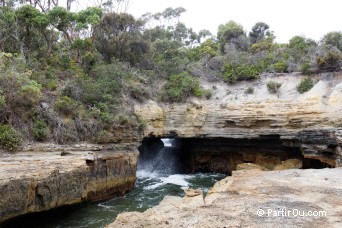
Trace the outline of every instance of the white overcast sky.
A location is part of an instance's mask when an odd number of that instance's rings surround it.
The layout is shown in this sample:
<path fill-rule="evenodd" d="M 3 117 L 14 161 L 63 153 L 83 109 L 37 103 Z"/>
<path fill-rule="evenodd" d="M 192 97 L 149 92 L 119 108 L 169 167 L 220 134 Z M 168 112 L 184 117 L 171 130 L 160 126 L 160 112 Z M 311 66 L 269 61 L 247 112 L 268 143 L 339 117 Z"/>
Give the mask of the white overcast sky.
<path fill-rule="evenodd" d="M 187 27 L 191 27 L 196 31 L 203 29 L 207 29 L 216 35 L 218 26 L 227 22 L 232 19 L 242 25 L 248 33 L 255 23 L 261 21 L 266 22 L 275 33 L 277 42 L 287 42 L 292 36 L 299 35 L 318 40 L 326 33 L 332 31 L 342 31 L 342 0 L 130 0 L 128 12 L 136 17 L 148 12 L 154 13 L 161 12 L 168 7 L 183 7 L 188 11 L 181 16 L 181 21 L 185 23 Z M 86 0 L 82 0 L 78 2 L 86 2 Z"/>

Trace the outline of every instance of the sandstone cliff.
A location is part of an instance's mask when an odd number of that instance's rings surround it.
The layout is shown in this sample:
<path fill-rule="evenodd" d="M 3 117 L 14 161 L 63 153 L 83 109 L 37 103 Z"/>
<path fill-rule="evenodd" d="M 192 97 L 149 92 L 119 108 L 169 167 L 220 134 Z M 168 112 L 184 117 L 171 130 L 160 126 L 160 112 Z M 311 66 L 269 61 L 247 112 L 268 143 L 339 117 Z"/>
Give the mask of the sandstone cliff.
<path fill-rule="evenodd" d="M 297 84 L 306 76 L 292 75 L 265 75 L 256 81 L 238 83 L 234 85 L 220 84 L 206 84 L 206 87 L 211 89 L 215 92 L 210 100 L 202 100 L 194 99 L 190 102 L 183 104 L 158 104 L 152 101 L 147 104 L 135 105 L 135 113 L 148 123 L 144 132 L 145 136 L 193 138 L 246 139 L 259 139 L 264 137 L 273 136 L 279 137 L 281 144 L 287 147 L 297 147 L 305 157 L 319 160 L 332 166 L 342 166 L 341 148 L 342 136 L 342 75 L 338 73 L 327 73 L 321 75 L 311 76 L 316 84 L 311 90 L 303 94 L 299 94 L 296 89 Z M 279 94 L 270 94 L 267 90 L 266 83 L 271 80 L 282 83 Z M 254 88 L 254 94 L 244 93 L 249 86 Z"/>
<path fill-rule="evenodd" d="M 121 213 L 109 227 L 128 227 L 132 228 L 139 227 L 211 227 L 342 227 L 342 221 L 342 168 L 335 169 L 271 171 L 267 172 L 254 170 L 234 172 L 232 176 L 217 182 L 204 199 L 200 191 L 187 191 L 185 198 L 167 196 L 159 205 L 142 213 L 136 212 Z"/>
<path fill-rule="evenodd" d="M 104 146 L 94 145 L 78 145 L 65 147 L 53 145 L 41 145 L 37 144 L 31 147 L 26 147 L 24 151 L 13 154 L 0 153 L 0 222 L 26 213 L 42 211 L 62 206 L 83 202 L 87 200 L 101 200 L 118 195 L 122 195 L 131 189 L 134 185 L 136 177 L 136 169 L 138 154 L 137 145 L 133 144 L 108 145 Z"/>

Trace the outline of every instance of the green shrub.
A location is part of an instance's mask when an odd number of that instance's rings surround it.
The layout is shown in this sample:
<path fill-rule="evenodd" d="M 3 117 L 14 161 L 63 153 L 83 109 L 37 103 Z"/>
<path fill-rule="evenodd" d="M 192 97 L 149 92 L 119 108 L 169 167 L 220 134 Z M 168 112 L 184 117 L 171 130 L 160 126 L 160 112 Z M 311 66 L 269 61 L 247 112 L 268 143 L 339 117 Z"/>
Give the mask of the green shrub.
<path fill-rule="evenodd" d="M 130 89 L 130 95 L 135 99 L 140 102 L 142 102 L 149 98 L 150 96 L 147 90 L 141 86 L 132 86 Z"/>
<path fill-rule="evenodd" d="M 96 108 L 97 108 L 102 112 L 108 112 L 109 110 L 108 105 L 104 103 L 99 102 L 99 103 L 96 104 Z"/>
<path fill-rule="evenodd" d="M 74 115 L 78 106 L 77 102 L 72 99 L 71 98 L 66 96 L 63 96 L 57 100 L 55 104 L 56 109 L 61 113 L 65 115 Z"/>
<path fill-rule="evenodd" d="M 213 95 L 212 91 L 208 89 L 209 90 L 203 90 L 203 93 L 205 97 L 209 100 L 212 96 Z"/>
<path fill-rule="evenodd" d="M 284 61 L 278 61 L 278 62 L 272 65 L 271 66 L 272 69 L 278 73 L 281 73 L 286 71 L 288 66 L 286 62 Z"/>
<path fill-rule="evenodd" d="M 35 121 L 32 131 L 33 136 L 35 140 L 39 141 L 43 141 L 47 139 L 49 132 L 49 130 L 46 123 L 42 120 L 39 120 Z"/>
<path fill-rule="evenodd" d="M 19 147 L 22 141 L 22 135 L 17 131 L 10 126 L 8 125 L 0 125 L 0 145 L 9 151 L 13 151 L 17 149 L 18 145 Z"/>
<path fill-rule="evenodd" d="M 95 105 L 99 102 L 105 103 L 116 104 L 120 102 L 122 91 L 122 87 L 123 87 L 121 78 L 124 76 L 122 70 L 118 64 L 110 64 L 108 65 L 101 65 L 95 68 L 91 76 L 93 77 L 85 78 L 80 81 L 81 86 L 82 90 L 82 101 L 90 105 Z"/>
<path fill-rule="evenodd" d="M 302 79 L 300 83 L 297 86 L 297 91 L 301 94 L 306 92 L 312 89 L 314 85 L 314 83 L 312 79 L 310 78 L 306 78 Z"/>
<path fill-rule="evenodd" d="M 231 64 L 225 64 L 223 77 L 224 81 L 231 83 L 233 83 L 237 81 L 246 80 L 256 79 L 261 72 L 262 70 L 260 66 L 256 65 L 242 64 L 235 66 Z"/>
<path fill-rule="evenodd" d="M 312 68 L 311 64 L 308 62 L 304 62 L 300 67 L 301 72 L 306 75 L 310 75 L 311 73 L 310 69 Z"/>
<path fill-rule="evenodd" d="M 124 114 L 120 114 L 116 119 L 116 122 L 120 125 L 129 125 L 131 121 L 130 122 L 130 117 Z"/>
<path fill-rule="evenodd" d="M 224 71 L 223 78 L 225 82 L 233 83 L 237 81 L 237 77 L 232 66 L 232 65 L 228 64 L 230 65 L 225 65 L 225 69 Z"/>
<path fill-rule="evenodd" d="M 264 51 L 269 51 L 271 49 L 272 45 L 272 43 L 268 41 L 262 41 L 251 45 L 250 49 L 248 50 L 253 53 L 258 53 Z"/>
<path fill-rule="evenodd" d="M 46 84 L 45 86 L 47 87 L 45 88 L 51 91 L 55 91 L 57 89 L 58 85 L 58 84 L 57 80 L 49 80 Z"/>
<path fill-rule="evenodd" d="M 254 92 L 254 88 L 253 87 L 249 87 L 245 90 L 245 94 L 253 94 Z"/>
<path fill-rule="evenodd" d="M 7 107 L 6 106 L 6 100 L 4 96 L 0 95 L 0 109 Z M 1 91 L 0 89 L 0 93 L 1 95 Z"/>
<path fill-rule="evenodd" d="M 13 70 L 13 71 L 0 72 L 0 84 L 2 95 L 11 107 L 31 107 L 38 104 L 43 97 L 41 90 L 42 85 L 33 80 L 29 79 L 29 73 L 19 73 Z"/>
<path fill-rule="evenodd" d="M 138 125 L 138 129 L 140 130 L 144 130 L 147 126 L 147 121 L 143 119 L 140 119 L 140 117 L 137 121 Z"/>
<path fill-rule="evenodd" d="M 269 81 L 268 83 L 267 81 L 267 88 L 270 93 L 279 93 L 281 85 L 282 85 L 282 83 L 278 83 L 273 81 Z"/>
<path fill-rule="evenodd" d="M 324 50 L 316 57 L 316 61 L 318 68 L 322 70 L 331 71 L 340 70 L 342 65 L 342 52 L 337 49 L 336 49 L 330 48 L 332 49 Z"/>
<path fill-rule="evenodd" d="M 42 86 L 38 83 L 36 81 L 30 80 L 26 85 L 22 86 L 19 93 L 21 97 L 23 100 L 23 105 L 28 106 L 32 106 L 38 103 L 43 97 L 41 90 Z"/>
<path fill-rule="evenodd" d="M 107 112 L 100 112 L 100 118 L 103 123 L 108 124 L 112 123 L 114 122 L 114 118 L 113 115 Z"/>
<path fill-rule="evenodd" d="M 202 88 L 198 88 L 194 90 L 193 94 L 197 97 L 202 97 L 203 93 L 204 92 Z"/>
<path fill-rule="evenodd" d="M 202 96 L 202 89 L 200 86 L 198 79 L 195 78 L 188 74 L 188 73 L 185 72 L 180 74 L 171 76 L 164 86 L 164 91 L 162 94 L 162 100 L 165 101 L 174 102 L 178 102 L 183 100 L 192 95 L 198 96 Z"/>

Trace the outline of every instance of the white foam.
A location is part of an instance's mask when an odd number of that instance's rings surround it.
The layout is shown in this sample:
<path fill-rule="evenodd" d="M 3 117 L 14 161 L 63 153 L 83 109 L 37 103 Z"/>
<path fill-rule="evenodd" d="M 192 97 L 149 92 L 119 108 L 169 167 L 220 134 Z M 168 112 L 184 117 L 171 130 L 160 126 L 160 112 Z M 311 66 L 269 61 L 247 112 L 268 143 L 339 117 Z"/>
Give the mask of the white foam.
<path fill-rule="evenodd" d="M 163 141 L 164 145 L 164 147 L 173 147 L 173 145 L 174 139 L 166 138 L 162 138 L 164 139 L 160 139 Z"/>
<path fill-rule="evenodd" d="M 138 178 L 142 178 L 151 179 L 158 178 L 159 174 L 158 173 L 152 172 L 148 170 L 137 170 L 136 175 Z"/>
<path fill-rule="evenodd" d="M 100 203 L 100 204 L 97 205 L 106 209 L 111 209 L 115 207 L 113 206 L 105 205 Z"/>
<path fill-rule="evenodd" d="M 166 184 L 171 184 L 178 185 L 184 187 L 186 187 L 190 184 L 184 179 L 188 176 L 187 175 L 173 174 L 175 175 L 171 175 L 165 178 L 162 178 L 163 183 Z"/>
<path fill-rule="evenodd" d="M 189 184 L 186 180 L 187 177 L 188 179 L 188 175 L 175 174 L 167 177 L 159 177 L 158 183 L 144 187 L 144 189 L 148 190 L 155 189 L 163 185 L 170 184 L 178 185 L 179 186 L 183 189 L 188 187 L 189 185 Z"/>
<path fill-rule="evenodd" d="M 145 190 L 151 190 L 155 189 L 160 186 L 164 185 L 164 183 L 156 183 L 158 184 L 154 184 L 149 186 L 144 187 Z"/>

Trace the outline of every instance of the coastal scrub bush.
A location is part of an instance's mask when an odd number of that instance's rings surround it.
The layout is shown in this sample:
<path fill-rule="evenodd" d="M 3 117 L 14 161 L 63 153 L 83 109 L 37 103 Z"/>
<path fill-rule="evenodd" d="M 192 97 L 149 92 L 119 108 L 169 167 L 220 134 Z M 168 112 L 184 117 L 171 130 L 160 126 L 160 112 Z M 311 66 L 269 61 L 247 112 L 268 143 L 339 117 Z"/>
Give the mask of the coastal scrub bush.
<path fill-rule="evenodd" d="M 120 102 L 122 89 L 122 82 L 121 78 L 123 77 L 123 71 L 118 64 L 108 64 L 106 65 L 101 65 L 95 68 L 91 75 L 93 77 L 85 78 L 80 81 L 82 92 L 82 101 L 89 105 L 95 105 L 99 102 L 105 103 L 116 104 Z"/>
<path fill-rule="evenodd" d="M 309 70 L 312 68 L 312 67 L 310 63 L 309 62 L 304 62 L 300 67 L 300 71 L 305 75 L 309 75 L 313 73 Z"/>
<path fill-rule="evenodd" d="M 282 61 L 279 61 L 275 63 L 272 65 L 271 66 L 271 67 L 275 72 L 280 73 L 281 73 L 286 71 L 288 66 L 286 62 L 281 60 Z"/>
<path fill-rule="evenodd" d="M 209 90 L 203 90 L 203 93 L 205 97 L 209 100 L 212 96 L 213 95 L 212 91 L 208 89 Z"/>
<path fill-rule="evenodd" d="M 33 80 L 29 80 L 26 85 L 23 85 L 20 90 L 19 93 L 20 98 L 21 96 L 21 102 L 23 106 L 33 106 L 37 104 L 43 97 L 41 90 L 42 86 L 40 84 Z"/>
<path fill-rule="evenodd" d="M 232 64 L 229 63 L 224 65 L 224 71 L 223 78 L 225 82 L 233 83 L 237 81 L 246 80 L 256 79 L 260 73 L 262 71 L 261 70 L 258 65 L 241 64 L 236 66 Z"/>
<path fill-rule="evenodd" d="M 29 74 L 24 73 L 20 73 L 9 70 L 11 71 L 1 72 L 0 75 L 0 82 L 2 94 L 10 107 L 31 107 L 39 103 L 39 102 L 43 97 L 41 90 L 42 86 L 34 80 L 29 79 Z"/>
<path fill-rule="evenodd" d="M 130 93 L 131 97 L 135 99 L 140 102 L 142 102 L 148 99 L 150 96 L 149 92 L 142 86 L 138 85 L 134 85 L 130 87 Z"/>
<path fill-rule="evenodd" d="M 310 78 L 306 78 L 302 79 L 300 83 L 297 86 L 297 91 L 301 94 L 306 92 L 312 89 L 314 85 L 314 83 L 312 79 Z"/>
<path fill-rule="evenodd" d="M 245 94 L 253 94 L 254 92 L 254 88 L 253 87 L 249 87 L 245 90 Z"/>
<path fill-rule="evenodd" d="M 76 109 L 78 106 L 77 102 L 72 99 L 71 98 L 66 96 L 63 96 L 57 100 L 55 104 L 56 109 L 61 113 L 65 115 L 73 115 L 76 111 Z"/>
<path fill-rule="evenodd" d="M 183 73 L 171 76 L 164 86 L 164 91 L 162 94 L 162 100 L 164 101 L 175 102 L 179 102 L 192 95 L 198 96 L 202 96 L 202 90 L 200 86 L 199 80 L 184 72 Z"/>
<path fill-rule="evenodd" d="M 273 81 L 268 81 L 266 85 L 269 92 L 275 94 L 275 93 L 279 93 L 280 88 L 282 84 L 282 83 L 275 82 Z"/>
<path fill-rule="evenodd" d="M 4 148 L 9 151 L 13 151 L 17 149 L 18 145 L 19 147 L 22 141 L 22 135 L 17 131 L 9 125 L 0 125 L 0 145 Z"/>
<path fill-rule="evenodd" d="M 146 120 L 145 119 L 141 119 L 139 117 L 137 121 L 139 131 L 140 130 L 144 130 L 147 126 L 148 124 Z"/>
<path fill-rule="evenodd" d="M 49 132 L 49 130 L 46 123 L 42 120 L 36 120 L 33 126 L 32 133 L 35 140 L 39 141 L 43 141 L 47 139 Z"/>
<path fill-rule="evenodd" d="M 327 46 L 329 47 L 323 47 L 320 51 L 316 58 L 316 63 L 319 69 L 322 70 L 329 71 L 333 71 L 340 70 L 342 66 L 342 53 L 335 47 L 331 47 Z"/>

